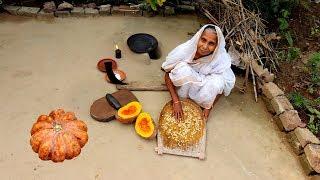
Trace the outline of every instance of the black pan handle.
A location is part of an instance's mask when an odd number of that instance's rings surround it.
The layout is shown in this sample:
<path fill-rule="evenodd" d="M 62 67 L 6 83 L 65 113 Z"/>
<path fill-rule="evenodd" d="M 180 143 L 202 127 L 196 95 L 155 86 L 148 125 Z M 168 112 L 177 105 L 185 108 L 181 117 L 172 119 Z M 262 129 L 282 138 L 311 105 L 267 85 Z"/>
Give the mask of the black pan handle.
<path fill-rule="evenodd" d="M 111 83 L 116 84 L 126 85 L 126 83 L 124 83 L 121 81 L 117 79 L 113 71 L 112 66 L 112 62 L 104 62 L 107 75 Z"/>
<path fill-rule="evenodd" d="M 121 105 L 117 99 L 113 96 L 112 95 L 112 94 L 107 93 L 106 95 L 106 99 L 109 104 L 117 110 L 121 108 Z"/>

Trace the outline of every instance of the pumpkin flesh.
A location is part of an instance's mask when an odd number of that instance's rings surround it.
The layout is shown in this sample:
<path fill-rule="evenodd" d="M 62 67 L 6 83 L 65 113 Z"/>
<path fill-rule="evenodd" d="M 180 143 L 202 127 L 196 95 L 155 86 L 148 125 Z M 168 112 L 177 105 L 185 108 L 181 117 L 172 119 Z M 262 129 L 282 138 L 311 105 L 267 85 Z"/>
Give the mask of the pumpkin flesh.
<path fill-rule="evenodd" d="M 138 117 L 135 124 L 135 129 L 138 135 L 139 135 L 144 138 L 150 138 L 154 137 L 156 133 L 155 126 L 155 125 L 151 117 L 148 113 L 141 113 Z"/>
<path fill-rule="evenodd" d="M 140 103 L 136 101 L 132 101 L 134 102 L 131 102 L 126 105 L 118 110 L 117 117 L 118 120 L 123 123 L 130 123 L 134 122 L 134 121 L 141 111 L 142 107 Z"/>

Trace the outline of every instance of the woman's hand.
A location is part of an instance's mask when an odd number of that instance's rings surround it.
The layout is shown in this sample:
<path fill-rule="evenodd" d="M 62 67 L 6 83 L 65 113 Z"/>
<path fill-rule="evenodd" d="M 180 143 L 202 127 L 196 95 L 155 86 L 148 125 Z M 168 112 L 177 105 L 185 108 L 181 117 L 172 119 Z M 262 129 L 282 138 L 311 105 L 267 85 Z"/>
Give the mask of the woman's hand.
<path fill-rule="evenodd" d="M 203 114 L 205 121 L 207 121 L 210 113 L 211 109 L 203 109 Z"/>
<path fill-rule="evenodd" d="M 174 102 L 173 103 L 173 115 L 176 119 L 178 121 L 183 120 L 183 114 L 182 105 L 180 101 L 176 101 Z"/>

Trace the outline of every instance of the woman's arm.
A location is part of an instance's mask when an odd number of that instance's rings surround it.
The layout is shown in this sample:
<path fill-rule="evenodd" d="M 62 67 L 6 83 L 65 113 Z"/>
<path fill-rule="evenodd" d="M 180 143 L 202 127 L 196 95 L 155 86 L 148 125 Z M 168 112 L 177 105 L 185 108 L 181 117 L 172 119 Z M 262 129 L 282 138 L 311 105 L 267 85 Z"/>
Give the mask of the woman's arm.
<path fill-rule="evenodd" d="M 172 99 L 173 101 L 174 102 L 180 101 L 179 100 L 179 98 L 176 92 L 175 87 L 172 82 L 169 76 L 169 73 L 166 72 L 165 75 L 165 81 L 169 91 Z"/>
<path fill-rule="evenodd" d="M 183 114 L 181 102 L 180 103 L 179 98 L 176 91 L 175 87 L 172 82 L 169 76 L 169 73 L 166 72 L 165 75 L 165 82 L 168 89 L 170 93 L 173 103 L 173 114 L 177 120 L 179 120 L 183 118 Z"/>

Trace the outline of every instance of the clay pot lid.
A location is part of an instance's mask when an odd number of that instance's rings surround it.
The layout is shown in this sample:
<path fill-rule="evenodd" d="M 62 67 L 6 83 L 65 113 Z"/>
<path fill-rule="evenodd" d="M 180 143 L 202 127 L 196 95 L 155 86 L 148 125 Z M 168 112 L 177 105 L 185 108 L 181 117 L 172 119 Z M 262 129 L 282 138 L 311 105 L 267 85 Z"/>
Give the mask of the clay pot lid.
<path fill-rule="evenodd" d="M 117 67 L 117 62 L 114 60 L 110 58 L 107 58 L 99 60 L 98 64 L 97 62 L 97 67 L 99 71 L 104 72 L 106 72 L 105 65 L 104 63 L 108 61 L 112 62 L 112 69 L 117 69 L 118 65 Z"/>
<path fill-rule="evenodd" d="M 126 73 L 121 70 L 117 69 L 113 69 L 113 72 L 118 80 L 122 81 L 126 79 Z M 108 77 L 108 75 L 106 75 L 105 78 L 109 83 L 110 81 Z"/>

